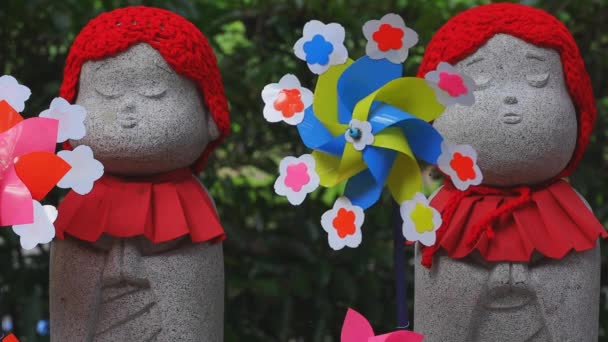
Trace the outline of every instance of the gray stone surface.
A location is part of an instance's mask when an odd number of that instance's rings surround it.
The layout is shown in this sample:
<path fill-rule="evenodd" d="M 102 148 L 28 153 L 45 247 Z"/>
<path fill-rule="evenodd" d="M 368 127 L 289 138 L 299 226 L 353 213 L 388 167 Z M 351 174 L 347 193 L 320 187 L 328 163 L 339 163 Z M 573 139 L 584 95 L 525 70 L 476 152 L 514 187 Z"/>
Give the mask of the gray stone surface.
<path fill-rule="evenodd" d="M 450 259 L 442 250 L 435 257 L 433 266 L 430 271 L 420 265 L 420 255 L 416 255 L 414 329 L 418 332 L 425 334 L 425 342 L 490 342 L 539 341 L 548 342 L 594 342 L 598 340 L 599 304 L 601 261 L 599 247 L 582 253 L 572 252 L 562 260 L 538 259 L 529 264 L 515 263 L 487 263 L 477 255 L 461 260 Z"/>
<path fill-rule="evenodd" d="M 50 290 L 51 342 L 194 341 L 223 342 L 224 290 L 224 272 L 222 244 L 191 243 L 188 237 L 156 245 L 143 238 L 120 239 L 104 236 L 94 244 L 70 239 L 53 241 L 51 251 Z M 99 61 L 86 62 L 81 73 L 77 102 L 88 110 L 86 139 L 72 143 L 89 145 L 109 173 L 128 175 L 154 174 L 188 166 L 198 158 L 208 142 L 219 136 L 217 128 L 205 110 L 196 86 L 193 82 L 175 73 L 155 50 L 147 44 L 139 44 L 116 56 Z"/>
<path fill-rule="evenodd" d="M 478 153 L 478 163 L 484 175 L 484 184 L 502 186 L 538 183 L 553 177 L 562 171 L 571 158 L 576 143 L 577 133 L 576 113 L 566 87 L 559 55 L 556 51 L 537 47 L 517 38 L 499 33 L 471 55 L 456 64 L 456 68 L 472 77 L 478 86 L 475 92 L 476 103 L 473 107 L 455 106 L 449 107 L 433 124 L 449 142 L 472 145 Z"/>
<path fill-rule="evenodd" d="M 415 330 L 426 335 L 425 342 L 477 342 L 528 341 L 583 342 L 597 341 L 598 333 L 601 259 L 598 245 L 595 249 L 581 253 L 573 252 L 560 261 L 535 256 L 530 263 L 488 263 L 476 254 L 460 260 L 451 259 L 441 250 L 435 257 L 432 269 L 428 270 L 420 265 L 420 256 L 416 255 L 415 294 Z M 577 135 L 576 113 L 564 82 L 561 62 L 556 51 L 536 47 L 512 36 L 499 33 L 473 54 L 458 63 L 455 67 L 471 76 L 477 82 L 476 103 L 473 107 L 456 106 L 448 109 L 433 125 L 450 141 L 473 146 L 478 152 L 478 162 L 484 175 L 484 184 L 496 186 L 532 185 L 552 178 L 562 170 L 570 159 L 574 149 Z"/>

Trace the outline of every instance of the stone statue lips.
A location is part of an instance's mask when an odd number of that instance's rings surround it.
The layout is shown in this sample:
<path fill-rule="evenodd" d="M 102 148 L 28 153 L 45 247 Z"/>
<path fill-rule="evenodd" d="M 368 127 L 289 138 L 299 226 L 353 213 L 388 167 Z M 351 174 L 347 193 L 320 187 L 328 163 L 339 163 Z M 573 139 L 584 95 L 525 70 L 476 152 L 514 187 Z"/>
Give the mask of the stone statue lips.
<path fill-rule="evenodd" d="M 534 299 L 534 293 L 526 287 L 506 284 L 496 287 L 490 288 L 485 301 L 484 306 L 488 309 L 498 310 L 511 309 L 515 309 L 523 307 L 529 303 Z"/>
<path fill-rule="evenodd" d="M 131 116 L 120 117 L 120 115 L 117 119 L 117 121 L 122 128 L 129 129 L 136 127 L 139 121 L 138 119 Z"/>
<path fill-rule="evenodd" d="M 510 124 L 517 124 L 521 122 L 523 118 L 522 119 L 522 115 L 515 113 L 511 112 L 507 112 L 509 113 L 506 113 L 501 116 L 501 120 L 503 123 Z"/>

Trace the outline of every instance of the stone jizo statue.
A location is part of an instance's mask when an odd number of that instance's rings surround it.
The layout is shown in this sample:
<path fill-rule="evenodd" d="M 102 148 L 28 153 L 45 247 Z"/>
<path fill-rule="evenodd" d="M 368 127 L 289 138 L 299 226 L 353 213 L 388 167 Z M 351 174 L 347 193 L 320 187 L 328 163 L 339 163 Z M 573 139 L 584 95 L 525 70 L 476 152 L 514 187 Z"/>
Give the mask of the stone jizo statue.
<path fill-rule="evenodd" d="M 454 17 L 435 35 L 426 50 L 419 76 L 435 68 L 439 61 L 447 61 L 476 81 L 475 104 L 471 107 L 451 106 L 433 124 L 448 141 L 472 146 L 478 152 L 478 164 L 484 176 L 483 184 L 464 193 L 448 183 L 436 193 L 432 203 L 442 214 L 443 220 L 435 246 L 418 248 L 416 258 L 415 301 L 415 330 L 423 334 L 427 342 L 526 341 L 597 341 L 600 286 L 600 255 L 598 239 L 607 235 L 584 200 L 562 178 L 569 176 L 579 161 L 587 145 L 596 114 L 591 85 L 578 49 L 570 33 L 559 21 L 544 11 L 517 4 L 493 4 L 473 8 Z"/>
<path fill-rule="evenodd" d="M 90 22 L 76 38 L 67 59 L 60 96 L 87 108 L 87 139 L 71 142 L 72 146 L 88 144 L 105 167 L 105 175 L 87 196 L 69 193 L 59 208 L 60 216 L 56 223 L 58 239 L 52 244 L 50 286 L 51 338 L 52 342 L 77 341 L 223 341 L 224 287 L 224 271 L 222 245 L 224 234 L 211 198 L 195 177 L 202 169 L 207 156 L 229 131 L 227 105 L 214 55 L 205 38 L 197 28 L 183 18 L 166 10 L 144 7 L 129 7 L 102 14 Z"/>

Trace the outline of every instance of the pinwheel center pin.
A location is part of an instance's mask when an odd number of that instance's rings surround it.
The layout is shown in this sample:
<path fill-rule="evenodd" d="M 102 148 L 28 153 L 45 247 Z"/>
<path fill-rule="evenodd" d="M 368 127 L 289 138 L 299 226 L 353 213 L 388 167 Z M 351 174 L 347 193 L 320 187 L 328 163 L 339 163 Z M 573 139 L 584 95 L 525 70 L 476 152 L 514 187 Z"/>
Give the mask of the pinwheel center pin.
<path fill-rule="evenodd" d="M 356 127 L 350 127 L 348 130 L 348 135 L 355 140 L 357 140 L 361 139 L 362 135 L 361 129 L 360 129 Z"/>

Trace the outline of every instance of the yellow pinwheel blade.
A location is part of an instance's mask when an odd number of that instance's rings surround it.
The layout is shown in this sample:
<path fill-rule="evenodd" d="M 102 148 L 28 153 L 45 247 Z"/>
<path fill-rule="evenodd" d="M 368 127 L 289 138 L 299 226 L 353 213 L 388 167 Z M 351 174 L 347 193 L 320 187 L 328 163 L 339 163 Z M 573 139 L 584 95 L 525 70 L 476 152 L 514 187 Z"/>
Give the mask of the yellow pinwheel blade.
<path fill-rule="evenodd" d="M 349 65 L 353 63 L 353 60 L 349 59 L 344 64 L 332 66 L 324 73 L 318 77 L 315 89 L 313 103 L 313 109 L 316 116 L 333 135 L 343 134 L 347 127 L 348 126 L 339 124 L 338 115 L 338 81 L 340 77 Z"/>
<path fill-rule="evenodd" d="M 327 187 L 332 187 L 357 174 L 367 168 L 363 160 L 361 152 L 355 150 L 351 143 L 345 146 L 344 152 L 341 158 L 336 157 L 319 151 L 313 151 L 312 154 L 316 163 L 316 170 L 320 178 L 320 185 Z"/>
<path fill-rule="evenodd" d="M 403 134 L 403 132 L 400 128 L 394 127 L 389 127 L 376 134 L 373 141 L 372 146 L 380 147 L 394 150 L 403 154 L 415 160 L 415 157 L 408 143 Z"/>
<path fill-rule="evenodd" d="M 398 154 L 387 180 L 387 184 L 390 192 L 396 202 L 400 204 L 404 201 L 412 198 L 415 194 L 421 190 L 422 184 L 422 179 L 420 170 L 416 160 L 403 154 Z"/>
<path fill-rule="evenodd" d="M 371 105 L 375 101 L 383 102 L 398 108 L 406 112 L 427 122 L 434 120 L 443 112 L 445 107 L 438 102 L 434 91 L 426 82 L 424 79 L 413 77 L 403 77 L 389 82 L 357 103 L 353 113 L 353 118 L 362 121 L 367 121 Z"/>

